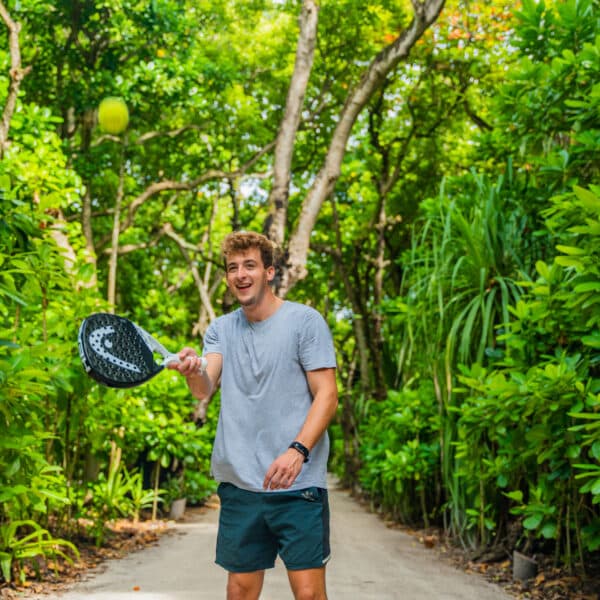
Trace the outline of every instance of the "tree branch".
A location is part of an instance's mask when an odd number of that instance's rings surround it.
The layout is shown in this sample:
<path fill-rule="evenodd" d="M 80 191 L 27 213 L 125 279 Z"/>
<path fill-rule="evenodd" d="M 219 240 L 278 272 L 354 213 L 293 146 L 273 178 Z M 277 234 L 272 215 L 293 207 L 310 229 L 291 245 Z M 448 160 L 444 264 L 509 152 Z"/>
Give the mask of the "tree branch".
<path fill-rule="evenodd" d="M 133 145 L 141 145 L 152 139 L 165 136 L 167 137 L 174 138 L 189 130 L 196 130 L 201 131 L 202 127 L 192 124 L 168 131 L 152 131 L 144 133 L 134 140 Z M 121 142 L 120 136 L 108 134 L 103 134 L 96 139 L 92 145 L 92 147 L 97 147 L 105 141 L 108 140 L 116 142 Z"/>
<path fill-rule="evenodd" d="M 484 130 L 489 131 L 493 130 L 493 127 L 486 121 L 481 117 L 474 112 L 469 103 L 465 98 L 463 105 L 465 111 L 468 117 L 480 128 Z"/>
<path fill-rule="evenodd" d="M 180 237 L 174 230 L 170 222 L 163 225 L 163 232 L 176 243 L 188 265 L 201 299 L 201 301 L 211 321 L 215 319 L 216 315 L 210 299 L 209 293 L 205 284 L 201 277 L 195 261 L 191 258 L 187 248 L 187 242 Z"/>
<path fill-rule="evenodd" d="M 8 135 L 12 118 L 15 108 L 21 82 L 32 67 L 22 68 L 21 59 L 19 36 L 21 25 L 13 20 L 7 10 L 3 2 L 0 2 L 0 16 L 6 25 L 9 33 L 9 47 L 11 62 L 11 67 L 9 72 L 10 78 L 10 83 L 7 97 L 0 125 L 0 158 L 4 154 L 8 141 Z"/>
<path fill-rule="evenodd" d="M 134 143 L 140 145 L 148 141 L 157 137 L 166 136 L 172 138 L 176 137 L 187 131 L 192 130 L 196 130 L 201 131 L 202 129 L 199 125 L 190 124 L 181 127 L 177 129 L 164 132 L 162 131 L 153 131 L 140 135 Z"/>
<path fill-rule="evenodd" d="M 257 162 L 269 151 L 273 148 L 276 142 L 271 142 L 261 149 L 238 170 L 231 172 L 219 170 L 209 170 L 191 181 L 187 182 L 168 180 L 153 183 L 149 186 L 131 202 L 128 208 L 127 215 L 120 229 L 121 233 L 132 225 L 137 211 L 147 200 L 160 193 L 166 191 L 191 191 L 203 184 L 212 180 L 225 179 L 230 180 L 242 176 Z"/>

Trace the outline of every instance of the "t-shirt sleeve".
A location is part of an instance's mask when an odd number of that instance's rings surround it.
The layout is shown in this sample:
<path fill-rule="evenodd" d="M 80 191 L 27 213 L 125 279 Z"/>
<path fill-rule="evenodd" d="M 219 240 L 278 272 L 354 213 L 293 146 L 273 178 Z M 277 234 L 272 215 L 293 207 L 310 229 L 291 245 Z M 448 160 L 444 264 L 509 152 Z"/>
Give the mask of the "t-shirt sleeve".
<path fill-rule="evenodd" d="M 310 371 L 325 368 L 336 368 L 336 360 L 334 346 L 332 336 L 328 326 L 323 317 L 315 309 L 311 309 L 306 312 L 299 335 L 299 352 L 300 362 L 305 371 Z"/>
<path fill-rule="evenodd" d="M 218 325 L 217 320 L 213 320 L 208 327 L 204 337 L 203 344 L 203 354 L 216 353 L 223 354 L 222 346 L 221 341 L 219 335 L 219 329 Z"/>

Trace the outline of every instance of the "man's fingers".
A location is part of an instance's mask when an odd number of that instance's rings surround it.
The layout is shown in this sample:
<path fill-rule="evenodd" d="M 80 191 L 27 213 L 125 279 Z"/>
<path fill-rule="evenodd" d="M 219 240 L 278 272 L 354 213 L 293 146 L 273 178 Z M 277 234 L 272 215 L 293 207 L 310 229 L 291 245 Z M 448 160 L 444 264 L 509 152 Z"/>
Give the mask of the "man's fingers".
<path fill-rule="evenodd" d="M 269 489 L 273 477 L 275 472 L 273 467 L 270 467 L 265 476 L 265 478 L 263 484 L 263 488 L 265 489 Z"/>
<path fill-rule="evenodd" d="M 187 351 L 184 349 L 178 354 L 181 362 L 175 363 L 175 367 L 183 376 L 189 376 L 198 372 L 201 364 L 201 358 L 192 350 Z"/>
<path fill-rule="evenodd" d="M 269 469 L 265 478 L 263 485 L 264 489 L 287 489 L 292 485 L 296 478 L 296 474 L 291 468 L 274 466 Z"/>

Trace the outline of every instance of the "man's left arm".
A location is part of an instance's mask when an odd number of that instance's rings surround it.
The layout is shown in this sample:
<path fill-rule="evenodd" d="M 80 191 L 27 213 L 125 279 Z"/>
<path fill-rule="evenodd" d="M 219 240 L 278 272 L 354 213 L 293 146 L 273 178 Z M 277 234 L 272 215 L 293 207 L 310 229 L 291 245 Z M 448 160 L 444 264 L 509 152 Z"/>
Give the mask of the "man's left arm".
<path fill-rule="evenodd" d="M 307 372 L 307 379 L 313 398 L 312 404 L 305 421 L 295 440 L 301 443 L 310 451 L 323 435 L 336 412 L 338 404 L 337 386 L 334 368 L 326 368 Z M 287 489 L 292 485 L 301 471 L 304 461 L 304 456 L 297 450 L 290 448 L 273 462 L 267 471 L 263 485 L 264 489 Z"/>

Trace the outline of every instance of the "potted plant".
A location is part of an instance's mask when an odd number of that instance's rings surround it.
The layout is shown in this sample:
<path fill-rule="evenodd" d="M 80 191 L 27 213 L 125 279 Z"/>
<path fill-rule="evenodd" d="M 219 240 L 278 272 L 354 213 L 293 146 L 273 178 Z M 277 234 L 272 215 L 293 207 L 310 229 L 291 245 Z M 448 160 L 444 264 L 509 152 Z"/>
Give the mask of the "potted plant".
<path fill-rule="evenodd" d="M 182 518 L 186 508 L 185 481 L 184 474 L 180 473 L 172 476 L 168 479 L 164 487 L 165 491 L 165 498 L 166 502 L 169 507 L 169 517 L 174 520 L 178 520 Z"/>

